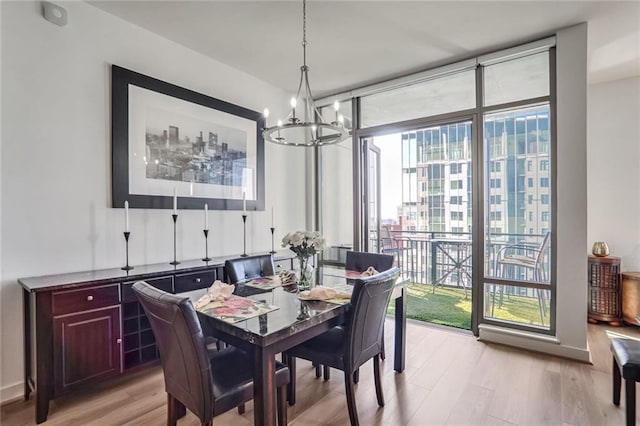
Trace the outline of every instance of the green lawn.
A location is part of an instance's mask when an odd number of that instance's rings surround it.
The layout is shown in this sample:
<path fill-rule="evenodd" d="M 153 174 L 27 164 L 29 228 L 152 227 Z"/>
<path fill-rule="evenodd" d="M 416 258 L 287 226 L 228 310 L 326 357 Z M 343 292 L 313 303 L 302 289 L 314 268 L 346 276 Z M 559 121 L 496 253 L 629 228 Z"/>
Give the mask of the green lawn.
<path fill-rule="evenodd" d="M 412 283 L 408 285 L 407 306 L 407 318 L 464 329 L 471 329 L 471 291 L 467 290 L 467 298 L 463 289 L 447 287 L 437 287 L 434 294 L 430 285 Z M 499 296 L 496 296 L 496 303 L 494 307 L 493 317 L 504 320 L 533 325 L 541 325 L 538 300 L 534 298 L 504 295 L 501 308 L 498 303 Z M 388 310 L 391 315 L 394 311 L 393 303 Z M 548 302 L 545 322 L 549 319 Z"/>

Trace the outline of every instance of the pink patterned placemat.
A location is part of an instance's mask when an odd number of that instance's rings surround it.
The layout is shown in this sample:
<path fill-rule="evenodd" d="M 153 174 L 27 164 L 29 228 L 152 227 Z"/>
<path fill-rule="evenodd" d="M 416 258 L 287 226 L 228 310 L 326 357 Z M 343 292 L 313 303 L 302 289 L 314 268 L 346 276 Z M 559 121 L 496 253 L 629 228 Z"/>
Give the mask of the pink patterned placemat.
<path fill-rule="evenodd" d="M 345 270 L 345 277 L 348 278 L 359 278 L 363 277 L 362 272 L 353 270 Z"/>
<path fill-rule="evenodd" d="M 268 276 L 257 278 L 247 281 L 244 285 L 265 290 L 276 288 L 282 286 L 282 282 L 279 276 L 276 275 L 272 276 Z"/>
<path fill-rule="evenodd" d="M 279 307 L 239 296 L 233 295 L 227 299 L 213 301 L 198 309 L 198 311 L 215 318 L 232 324 L 279 309 Z"/>

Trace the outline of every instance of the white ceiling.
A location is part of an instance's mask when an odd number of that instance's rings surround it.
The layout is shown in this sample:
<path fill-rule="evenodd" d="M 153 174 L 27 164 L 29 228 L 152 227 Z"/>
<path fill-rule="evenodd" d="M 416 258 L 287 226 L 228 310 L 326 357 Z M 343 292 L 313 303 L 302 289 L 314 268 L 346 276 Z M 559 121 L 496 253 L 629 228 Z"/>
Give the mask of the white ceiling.
<path fill-rule="evenodd" d="M 589 22 L 589 80 L 593 83 L 640 75 L 640 2 L 524 1 L 489 2 L 485 1 L 330 1 L 310 0 L 307 4 L 307 63 L 310 68 L 310 80 L 315 98 L 432 67 L 551 34 L 557 29 L 583 22 Z M 297 87 L 302 56 L 302 1 L 90 1 L 93 5 L 123 19 L 293 93 Z"/>

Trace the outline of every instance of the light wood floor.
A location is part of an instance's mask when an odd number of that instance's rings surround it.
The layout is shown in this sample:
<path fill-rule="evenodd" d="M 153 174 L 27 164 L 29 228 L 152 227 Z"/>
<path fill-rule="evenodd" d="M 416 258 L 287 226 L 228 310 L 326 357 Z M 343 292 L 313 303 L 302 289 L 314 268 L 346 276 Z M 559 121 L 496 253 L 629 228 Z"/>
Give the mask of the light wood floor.
<path fill-rule="evenodd" d="M 361 379 L 356 391 L 360 423 L 364 425 L 543 425 L 624 425 L 624 389 L 620 408 L 611 403 L 611 360 L 606 329 L 640 338 L 640 330 L 633 327 L 613 328 L 602 325 L 589 325 L 589 340 L 593 365 L 584 364 L 498 345 L 479 342 L 470 334 L 427 326 L 411 322 L 408 327 L 407 344 L 407 370 L 402 374 L 395 374 L 391 357 L 384 362 L 383 381 L 386 405 L 381 409 L 377 405 L 370 363 L 361 370 Z M 79 394 L 65 396 L 52 402 L 47 425 L 166 425 L 166 399 L 161 369 L 157 367 L 121 378 Z M 327 382 L 315 378 L 311 365 L 299 360 L 297 405 L 289 408 L 290 425 L 349 425 L 342 372 L 332 369 L 332 379 Z M 0 420 L 3 425 L 34 425 L 34 401 L 12 403 L 2 407 Z M 241 416 L 234 410 L 214 419 L 214 425 L 253 425 L 252 405 L 248 404 L 246 413 Z M 198 420 L 189 413 L 178 425 L 198 425 Z M 392 323 L 388 320 L 386 337 L 392 335 Z M 392 348 L 390 336 L 387 347 Z"/>

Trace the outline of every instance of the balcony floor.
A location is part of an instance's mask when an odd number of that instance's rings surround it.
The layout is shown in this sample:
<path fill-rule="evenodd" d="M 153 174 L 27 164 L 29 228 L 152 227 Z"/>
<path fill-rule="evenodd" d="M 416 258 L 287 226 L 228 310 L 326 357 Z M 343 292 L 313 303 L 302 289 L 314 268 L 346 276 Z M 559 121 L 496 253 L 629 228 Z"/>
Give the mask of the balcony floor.
<path fill-rule="evenodd" d="M 433 286 L 426 284 L 412 283 L 408 285 L 407 308 L 407 317 L 413 319 L 426 322 L 471 330 L 471 289 L 467 289 L 465 297 L 465 289 L 458 287 L 438 286 L 433 293 Z M 540 315 L 538 302 L 536 298 L 508 295 L 503 295 L 501 307 L 499 301 L 500 295 L 496 294 L 493 316 L 503 320 L 526 324 L 540 325 Z M 548 321 L 548 304 L 545 321 Z M 390 313 L 393 313 L 393 306 L 390 306 Z M 492 303 L 489 297 L 487 302 Z"/>

